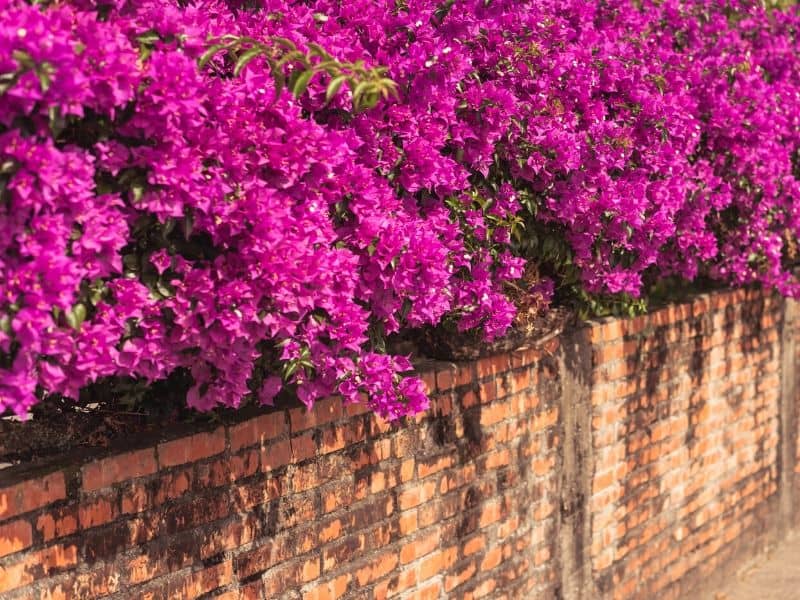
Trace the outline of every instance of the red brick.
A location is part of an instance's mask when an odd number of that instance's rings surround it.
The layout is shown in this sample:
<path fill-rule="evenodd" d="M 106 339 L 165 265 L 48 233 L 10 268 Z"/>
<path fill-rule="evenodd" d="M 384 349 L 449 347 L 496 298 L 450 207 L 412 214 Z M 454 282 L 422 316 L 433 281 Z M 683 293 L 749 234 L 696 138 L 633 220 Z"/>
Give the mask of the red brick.
<path fill-rule="evenodd" d="M 66 491 L 64 475 L 62 472 L 55 472 L 38 479 L 25 481 L 16 485 L 0 489 L 0 520 L 5 520 L 37 509 L 62 499 L 66 498 Z"/>
<path fill-rule="evenodd" d="M 485 545 L 486 538 L 482 535 L 474 538 L 466 542 L 463 546 L 463 552 L 464 556 L 468 556 L 480 551 L 484 549 Z"/>
<path fill-rule="evenodd" d="M 32 529 L 30 523 L 21 519 L 19 519 L 0 526 L 0 558 L 25 549 L 31 546 L 32 542 Z"/>
<path fill-rule="evenodd" d="M 90 463 L 81 469 L 83 490 L 91 492 L 114 484 L 119 482 L 153 474 L 157 469 L 154 450 L 150 448 L 110 457 Z"/>
<path fill-rule="evenodd" d="M 393 570 L 398 564 L 398 557 L 395 551 L 391 551 L 380 555 L 370 561 L 367 565 L 355 571 L 355 579 L 358 585 L 362 587 L 385 576 Z"/>
<path fill-rule="evenodd" d="M 420 479 L 428 477 L 430 475 L 438 473 L 452 466 L 453 464 L 453 457 L 450 455 L 447 455 L 426 461 L 421 461 L 417 463 L 417 472 Z"/>
<path fill-rule="evenodd" d="M 351 574 L 344 574 L 332 580 L 314 585 L 302 594 L 302 600 L 337 600 L 345 594 L 351 578 Z"/>
<path fill-rule="evenodd" d="M 194 481 L 194 473 L 188 469 L 182 469 L 164 475 L 160 478 L 156 487 L 153 499 L 153 505 L 159 505 L 164 503 L 164 502 L 178 498 L 189 492 Z M 123 502 L 125 498 L 125 494 L 123 494 Z"/>
<path fill-rule="evenodd" d="M 283 467 L 291 462 L 292 458 L 292 450 L 288 439 L 284 439 L 272 443 L 266 446 L 261 448 L 260 452 L 261 466 L 261 470 L 266 472 Z"/>
<path fill-rule="evenodd" d="M 292 432 L 298 432 L 315 427 L 338 420 L 342 417 L 343 412 L 341 399 L 337 397 L 330 397 L 316 402 L 311 410 L 301 407 L 294 408 L 289 411 L 289 415 Z"/>
<path fill-rule="evenodd" d="M 292 454 L 292 462 L 297 463 L 313 457 L 316 453 L 316 442 L 313 433 L 307 433 L 302 435 L 292 438 L 290 442 L 290 446 Z"/>
<path fill-rule="evenodd" d="M 237 520 L 213 529 L 206 536 L 200 547 L 200 558 L 204 560 L 222 553 L 229 550 L 235 550 L 254 541 L 258 528 L 249 520 L 238 521 Z"/>
<path fill-rule="evenodd" d="M 319 558 L 293 561 L 284 563 L 275 567 L 265 574 L 263 578 L 263 582 L 265 597 L 269 599 L 277 597 L 289 590 L 300 586 L 302 583 L 310 581 L 319 576 Z"/>
<path fill-rule="evenodd" d="M 455 562 L 457 554 L 457 547 L 452 547 L 447 549 L 437 551 L 421 559 L 419 566 L 419 577 L 420 581 L 424 581 L 445 572 Z"/>
<path fill-rule="evenodd" d="M 403 544 L 400 550 L 400 562 L 404 565 L 417 559 L 431 552 L 438 547 L 441 540 L 441 531 L 438 527 L 428 531 L 424 534 L 414 539 Z"/>
<path fill-rule="evenodd" d="M 216 565 L 197 571 L 187 573 L 183 578 L 177 579 L 173 578 L 170 582 L 167 589 L 168 597 L 177 599 L 190 598 L 196 598 L 230 584 L 233 580 L 233 570 L 231 561 L 227 560 Z"/>
<path fill-rule="evenodd" d="M 442 593 L 441 590 L 441 582 L 436 581 L 421 587 L 414 595 L 414 600 L 436 600 L 440 598 Z"/>
<path fill-rule="evenodd" d="M 416 483 L 407 488 L 399 494 L 398 499 L 399 507 L 401 511 L 418 506 L 432 498 L 436 491 L 436 481 L 430 480 L 423 483 Z"/>
<path fill-rule="evenodd" d="M 37 580 L 45 578 L 65 569 L 76 565 L 78 553 L 76 545 L 58 545 L 22 555 L 22 559 L 18 562 L 0 566 L 0 594 L 11 591 L 30 584 Z"/>
<path fill-rule="evenodd" d="M 235 452 L 245 447 L 258 445 L 262 446 L 275 438 L 280 436 L 288 430 L 284 411 L 277 411 L 259 416 L 229 428 L 231 451 Z"/>
<path fill-rule="evenodd" d="M 498 355 L 484 358 L 478 360 L 476 366 L 476 374 L 479 379 L 483 379 L 496 376 L 509 370 L 510 366 L 510 356 L 507 354 Z"/>
<path fill-rule="evenodd" d="M 159 464 L 162 468 L 166 468 L 197 461 L 222 453 L 225 449 L 225 428 L 219 428 L 213 432 L 201 433 L 167 442 L 158 445 L 158 452 Z"/>
<path fill-rule="evenodd" d="M 467 581 L 476 573 L 477 569 L 474 562 L 470 562 L 459 570 L 456 574 L 445 576 L 445 591 L 449 593 Z"/>
<path fill-rule="evenodd" d="M 400 533 L 403 535 L 408 535 L 416 531 L 418 527 L 418 515 L 416 510 L 412 510 L 401 514 L 398 522 Z"/>
<path fill-rule="evenodd" d="M 489 549 L 484 556 L 479 567 L 481 571 L 490 571 L 499 565 L 502 560 L 502 549 L 498 545 Z"/>
<path fill-rule="evenodd" d="M 78 522 L 81 529 L 87 529 L 108 523 L 116 517 L 118 512 L 111 497 L 99 497 L 93 500 L 87 501 L 81 504 L 78 510 Z"/>
<path fill-rule="evenodd" d="M 77 504 L 41 513 L 35 522 L 36 529 L 42 536 L 43 542 L 49 542 L 57 538 L 67 536 L 75 533 L 78 529 L 78 509 Z"/>

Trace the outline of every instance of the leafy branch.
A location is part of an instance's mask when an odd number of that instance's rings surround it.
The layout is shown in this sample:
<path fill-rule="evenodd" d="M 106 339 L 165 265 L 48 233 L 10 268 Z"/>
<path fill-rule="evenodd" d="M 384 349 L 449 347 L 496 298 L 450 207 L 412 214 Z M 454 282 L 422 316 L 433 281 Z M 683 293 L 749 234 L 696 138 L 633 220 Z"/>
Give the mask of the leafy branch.
<path fill-rule="evenodd" d="M 300 50 L 292 40 L 281 37 L 272 37 L 267 43 L 245 36 L 226 35 L 217 43 L 212 44 L 199 59 L 199 66 L 204 69 L 219 53 L 224 53 L 233 62 L 233 76 L 238 76 L 249 63 L 259 57 L 266 60 L 275 83 L 275 98 L 286 88 L 297 98 L 304 94 L 315 75 L 324 73 L 329 79 L 326 90 L 326 102 L 330 102 L 345 84 L 350 88 L 354 112 L 359 112 L 373 108 L 381 98 L 398 97 L 396 82 L 386 76 L 388 69 L 382 66 L 367 68 L 362 60 L 351 63 L 339 61 L 318 44 L 309 41 L 307 52 Z M 291 71 L 287 79 L 285 70 L 290 67 Z"/>

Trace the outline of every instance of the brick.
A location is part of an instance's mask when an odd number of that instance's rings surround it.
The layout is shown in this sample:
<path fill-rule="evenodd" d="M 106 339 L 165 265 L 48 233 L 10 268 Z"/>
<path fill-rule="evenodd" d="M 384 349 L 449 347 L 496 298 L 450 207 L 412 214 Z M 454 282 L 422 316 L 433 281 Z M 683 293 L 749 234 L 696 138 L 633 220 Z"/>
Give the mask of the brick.
<path fill-rule="evenodd" d="M 398 524 L 401 535 L 408 535 L 416 531 L 418 527 L 418 515 L 416 509 L 402 513 L 400 516 Z"/>
<path fill-rule="evenodd" d="M 265 574 L 262 579 L 264 588 L 265 597 L 270 599 L 281 595 L 287 591 L 301 585 L 301 584 L 312 580 L 319 576 L 319 558 L 305 560 L 298 560 L 284 563 L 275 567 Z"/>
<path fill-rule="evenodd" d="M 339 538 L 343 530 L 341 519 L 337 518 L 329 521 L 325 524 L 320 526 L 319 531 L 319 539 L 322 544 Z"/>
<path fill-rule="evenodd" d="M 148 485 L 142 482 L 131 482 L 122 488 L 121 495 L 121 514 L 133 514 L 141 512 L 153 506 L 151 494 Z"/>
<path fill-rule="evenodd" d="M 0 558 L 23 550 L 31 546 L 32 542 L 32 529 L 30 523 L 25 520 L 19 519 L 0 526 Z"/>
<path fill-rule="evenodd" d="M 128 582 L 135 585 L 141 583 L 151 580 L 158 572 L 158 565 L 146 555 L 141 555 L 132 559 L 127 563 L 126 568 Z"/>
<path fill-rule="evenodd" d="M 228 462 L 229 467 L 230 479 L 234 481 L 252 476 L 259 470 L 259 463 L 260 457 L 259 452 L 255 450 L 243 452 L 239 454 L 231 456 Z"/>
<path fill-rule="evenodd" d="M 484 506 L 480 512 L 479 519 L 479 527 L 482 528 L 487 526 L 500 520 L 502 513 L 501 507 L 499 501 L 491 501 L 484 505 Z"/>
<path fill-rule="evenodd" d="M 55 574 L 77 564 L 77 547 L 73 545 L 59 545 L 45 548 L 36 552 L 24 554 L 19 562 L 7 563 L 0 567 L 0 594 L 14 590 Z"/>
<path fill-rule="evenodd" d="M 76 504 L 48 511 L 39 515 L 36 520 L 35 525 L 36 530 L 40 533 L 44 542 L 49 542 L 55 539 L 73 534 L 78 530 L 78 508 Z"/>
<path fill-rule="evenodd" d="M 278 411 L 259 416 L 229 428 L 231 451 L 236 452 L 243 448 L 251 446 L 262 446 L 278 437 L 288 430 L 284 411 Z"/>
<path fill-rule="evenodd" d="M 497 567 L 502 560 L 502 549 L 499 547 L 493 547 L 485 554 L 480 564 L 480 571 L 489 571 Z"/>
<path fill-rule="evenodd" d="M 298 432 L 302 431 L 335 421 L 341 418 L 343 413 L 341 399 L 337 397 L 330 397 L 316 402 L 311 410 L 306 409 L 306 407 L 299 407 L 289 410 L 289 416 L 292 432 Z"/>
<path fill-rule="evenodd" d="M 485 548 L 486 538 L 482 535 L 469 539 L 463 546 L 463 556 L 469 556 L 476 553 L 481 551 Z"/>
<path fill-rule="evenodd" d="M 483 379 L 496 376 L 509 370 L 510 368 L 510 356 L 507 354 L 498 355 L 479 359 L 476 364 L 476 374 L 479 379 Z"/>
<path fill-rule="evenodd" d="M 230 550 L 237 549 L 252 542 L 261 531 L 257 518 L 232 521 L 211 530 L 205 537 L 200 546 L 200 558 L 204 560 Z"/>
<path fill-rule="evenodd" d="M 264 544 L 253 549 L 237 555 L 234 567 L 236 576 L 241 580 L 249 577 L 256 573 L 263 572 L 276 565 L 286 558 L 286 552 L 279 540 L 270 539 Z"/>
<path fill-rule="evenodd" d="M 284 439 L 272 443 L 260 449 L 260 467 L 262 471 L 266 472 L 278 469 L 291 463 L 292 459 L 292 449 L 288 439 Z"/>
<path fill-rule="evenodd" d="M 167 501 L 176 499 L 186 494 L 191 490 L 195 477 L 193 471 L 186 469 L 182 469 L 164 475 L 158 480 L 153 497 L 153 504 L 157 506 Z M 125 494 L 123 494 L 123 501 L 125 498 Z"/>
<path fill-rule="evenodd" d="M 421 479 L 440 472 L 452 466 L 453 464 L 453 457 L 450 455 L 447 455 L 426 461 L 419 461 L 417 464 L 417 469 L 418 477 Z"/>
<path fill-rule="evenodd" d="M 6 520 L 51 504 L 66 497 L 66 490 L 64 474 L 59 471 L 47 475 L 39 479 L 25 481 L 13 486 L 0 489 L 0 520 Z"/>
<path fill-rule="evenodd" d="M 211 432 L 201 433 L 159 444 L 158 453 L 159 464 L 163 469 L 187 463 L 194 462 L 222 453 L 225 449 L 226 440 L 224 427 Z"/>
<path fill-rule="evenodd" d="M 398 564 L 398 557 L 395 551 L 391 551 L 382 554 L 371 560 L 364 567 L 355 570 L 355 581 L 362 587 L 385 576 L 393 570 Z"/>
<path fill-rule="evenodd" d="M 90 492 L 124 481 L 150 475 L 156 472 L 157 468 L 154 450 L 149 448 L 103 459 L 86 465 L 81 469 L 83 490 Z"/>
<path fill-rule="evenodd" d="M 306 433 L 295 437 L 290 440 L 290 445 L 292 456 L 292 462 L 295 463 L 301 462 L 315 456 L 316 452 L 316 441 L 313 433 Z"/>
<path fill-rule="evenodd" d="M 230 584 L 233 579 L 232 561 L 228 560 L 213 566 L 197 571 L 189 572 L 180 578 L 172 578 L 167 587 L 168 598 L 196 598 Z"/>
<path fill-rule="evenodd" d="M 445 590 L 448 594 L 467 581 L 476 573 L 477 569 L 474 562 L 471 562 L 458 570 L 455 574 L 446 576 L 445 579 Z"/>
<path fill-rule="evenodd" d="M 404 483 L 408 482 L 413 479 L 414 475 L 416 461 L 412 458 L 404 460 L 401 464 L 400 475 L 400 481 Z"/>
<path fill-rule="evenodd" d="M 425 482 L 413 484 L 400 493 L 398 497 L 398 503 L 401 511 L 418 506 L 424 503 L 433 497 L 436 491 L 436 481 L 430 480 Z"/>
<path fill-rule="evenodd" d="M 78 522 L 81 529 L 87 529 L 108 523 L 114 519 L 117 515 L 118 511 L 115 505 L 114 498 L 109 496 L 103 496 L 92 500 L 82 503 L 78 510 Z"/>
<path fill-rule="evenodd" d="M 351 574 L 344 574 L 334 579 L 321 583 L 315 584 L 303 593 L 302 600 L 337 600 L 345 594 L 351 579 Z"/>
<path fill-rule="evenodd" d="M 437 581 L 434 581 L 420 588 L 414 595 L 415 600 L 436 600 L 440 598 L 442 594 L 441 587 L 441 583 Z"/>
<path fill-rule="evenodd" d="M 345 481 L 325 486 L 322 490 L 322 507 L 323 513 L 330 513 L 341 507 L 348 506 L 352 501 L 354 488 L 352 481 Z"/>
<path fill-rule="evenodd" d="M 320 445 L 320 454 L 326 454 L 331 453 L 356 444 L 364 440 L 366 435 L 366 427 L 363 420 L 358 419 L 354 421 L 341 424 L 337 424 L 329 427 L 324 431 Z"/>
<path fill-rule="evenodd" d="M 413 540 L 403 544 L 400 550 L 400 562 L 404 565 L 417 559 L 431 552 L 438 547 L 441 540 L 441 529 L 435 528 L 429 531 Z"/>
<path fill-rule="evenodd" d="M 452 547 L 445 549 L 436 551 L 421 559 L 418 569 L 419 577 L 419 581 L 424 581 L 445 572 L 455 562 L 457 554 L 457 547 Z"/>

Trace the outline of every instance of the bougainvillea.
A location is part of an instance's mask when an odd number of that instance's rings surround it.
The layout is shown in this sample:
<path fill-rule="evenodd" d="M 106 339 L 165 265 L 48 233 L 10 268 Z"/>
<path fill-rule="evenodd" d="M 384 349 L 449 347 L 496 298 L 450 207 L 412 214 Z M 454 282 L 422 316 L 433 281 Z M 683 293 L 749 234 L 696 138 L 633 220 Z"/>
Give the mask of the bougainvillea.
<path fill-rule="evenodd" d="M 47 393 L 76 398 L 81 388 L 104 377 L 157 381 L 181 369 L 192 376 L 187 402 L 200 410 L 237 405 L 248 396 L 267 404 L 288 387 L 307 405 L 332 392 L 354 402 L 365 396 L 373 409 L 388 419 L 417 412 L 428 405 L 424 385 L 412 375 L 409 358 L 387 354 L 382 341 L 388 334 L 449 320 L 463 329 L 480 328 L 489 339 L 504 333 L 515 317 L 505 286 L 522 279 L 526 259 L 552 278 L 534 283 L 530 293 L 549 298 L 555 288 L 578 287 L 587 295 L 637 298 L 658 278 L 704 276 L 739 285 L 758 281 L 792 295 L 798 290 L 787 268 L 800 227 L 797 207 L 800 96 L 799 13 L 765 10 L 758 1 L 429 0 L 179 1 L 76 0 L 60 2 L 0 1 L 0 408 L 22 415 Z"/>

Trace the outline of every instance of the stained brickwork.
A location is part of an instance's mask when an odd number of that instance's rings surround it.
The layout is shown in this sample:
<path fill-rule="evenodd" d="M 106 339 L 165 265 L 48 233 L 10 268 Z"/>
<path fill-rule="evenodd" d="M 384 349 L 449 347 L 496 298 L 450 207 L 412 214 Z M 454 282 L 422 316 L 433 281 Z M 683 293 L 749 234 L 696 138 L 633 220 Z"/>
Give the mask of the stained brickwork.
<path fill-rule="evenodd" d="M 420 367 L 433 394 L 433 409 L 416 419 L 390 426 L 364 410 L 329 398 L 309 413 L 299 407 L 257 415 L 233 424 L 154 441 L 133 440 L 97 459 L 77 454 L 44 464 L 0 471 L 0 598 L 238 598 L 345 599 L 542 598 L 690 598 L 705 583 L 725 573 L 788 525 L 800 485 L 797 386 L 792 385 L 800 345 L 786 343 L 800 332 L 784 301 L 758 292 L 726 292 L 634 319 L 601 321 L 547 342 L 544 346 L 465 363 L 430 363 Z"/>

